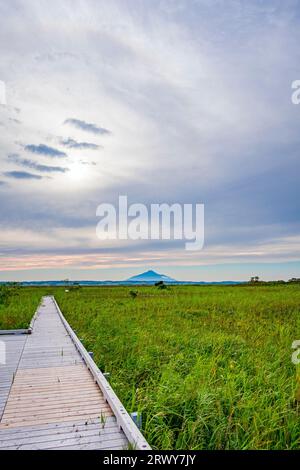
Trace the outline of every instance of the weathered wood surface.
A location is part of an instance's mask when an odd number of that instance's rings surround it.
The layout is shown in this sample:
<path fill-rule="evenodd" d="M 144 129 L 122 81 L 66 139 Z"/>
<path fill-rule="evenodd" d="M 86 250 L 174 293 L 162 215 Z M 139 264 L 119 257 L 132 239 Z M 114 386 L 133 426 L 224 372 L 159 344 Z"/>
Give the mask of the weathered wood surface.
<path fill-rule="evenodd" d="M 5 342 L 7 350 L 7 364 L 0 366 L 0 449 L 122 449 L 128 447 L 128 440 L 99 386 L 85 364 L 63 322 L 51 297 L 45 297 L 38 310 L 31 335 L 11 336 L 0 336 Z"/>
<path fill-rule="evenodd" d="M 55 423 L 44 425 L 39 424 L 30 426 L 10 428 L 7 430 L 1 430 L 0 450 L 35 449 L 96 449 L 102 450 L 121 449 L 128 447 L 128 442 L 123 433 L 120 431 L 115 417 L 107 417 L 103 424 L 97 419 L 82 420 L 76 419 L 71 422 Z"/>
<path fill-rule="evenodd" d="M 58 314 L 60 317 L 76 348 L 93 377 L 95 381 L 98 385 L 117 420 L 119 426 L 124 432 L 130 444 L 134 446 L 135 449 L 140 450 L 147 450 L 151 449 L 149 445 L 137 427 L 110 385 L 105 376 L 101 372 L 72 329 L 63 315 L 53 296 L 53 301 L 56 307 Z"/>
<path fill-rule="evenodd" d="M 25 335 L 17 336 L 1 336 L 0 339 L 3 343 L 5 347 L 6 352 L 5 356 L 6 356 L 5 364 L 0 364 L 0 419 L 1 419 L 3 412 L 10 390 L 15 372 L 16 372 L 21 356 L 24 346 L 27 337 Z"/>

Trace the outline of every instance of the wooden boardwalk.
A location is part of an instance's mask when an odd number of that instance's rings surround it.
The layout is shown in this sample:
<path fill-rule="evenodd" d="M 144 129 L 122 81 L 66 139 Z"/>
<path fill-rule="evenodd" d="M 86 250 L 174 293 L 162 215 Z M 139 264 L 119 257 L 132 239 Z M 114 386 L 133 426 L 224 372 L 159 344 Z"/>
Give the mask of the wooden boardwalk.
<path fill-rule="evenodd" d="M 6 343 L 6 364 L 0 366 L 0 449 L 125 449 L 131 447 L 138 449 L 151 449 L 106 380 L 97 367 L 64 318 L 53 297 L 44 297 L 35 318 L 32 334 L 24 335 L 1 335 L 0 340 Z"/>

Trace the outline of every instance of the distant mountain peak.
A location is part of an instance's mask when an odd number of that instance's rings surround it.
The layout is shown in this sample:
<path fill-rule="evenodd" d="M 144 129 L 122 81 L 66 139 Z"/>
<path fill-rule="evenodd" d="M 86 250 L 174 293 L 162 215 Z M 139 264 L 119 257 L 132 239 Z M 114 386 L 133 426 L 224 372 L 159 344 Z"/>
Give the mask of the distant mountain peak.
<path fill-rule="evenodd" d="M 145 272 L 139 275 L 142 276 L 148 276 L 152 275 L 156 276 L 160 276 L 161 275 L 156 272 L 152 270 L 149 270 Z"/>
<path fill-rule="evenodd" d="M 161 281 L 166 282 L 176 282 L 176 280 L 170 277 L 163 274 L 160 274 L 152 270 L 149 270 L 145 272 L 135 276 L 130 277 L 127 281 L 129 282 L 154 283 Z"/>

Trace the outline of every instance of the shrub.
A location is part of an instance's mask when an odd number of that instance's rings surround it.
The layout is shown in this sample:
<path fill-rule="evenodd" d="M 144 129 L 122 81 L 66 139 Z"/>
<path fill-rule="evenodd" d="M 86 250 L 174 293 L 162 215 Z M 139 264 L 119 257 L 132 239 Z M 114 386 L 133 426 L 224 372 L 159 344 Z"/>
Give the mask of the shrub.
<path fill-rule="evenodd" d="M 133 299 L 137 297 L 138 294 L 137 291 L 135 291 L 131 290 L 129 293 L 129 294 Z"/>

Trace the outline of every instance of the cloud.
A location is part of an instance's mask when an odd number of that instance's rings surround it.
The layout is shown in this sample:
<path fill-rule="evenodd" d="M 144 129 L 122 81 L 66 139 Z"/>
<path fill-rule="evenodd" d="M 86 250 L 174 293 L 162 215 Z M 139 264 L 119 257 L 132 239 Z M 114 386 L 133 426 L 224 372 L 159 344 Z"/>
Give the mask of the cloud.
<path fill-rule="evenodd" d="M 112 134 L 110 133 L 112 132 L 107 129 L 98 126 L 92 123 L 88 123 L 82 120 L 74 119 L 70 118 L 66 120 L 65 119 L 64 124 L 68 124 L 74 127 L 82 130 L 87 132 L 99 135 Z"/>
<path fill-rule="evenodd" d="M 60 142 L 60 144 L 69 148 L 74 149 L 87 149 L 96 150 L 100 148 L 102 148 L 102 146 L 93 143 L 83 142 L 78 142 L 73 139 L 69 138 L 64 140 L 62 139 Z"/>
<path fill-rule="evenodd" d="M 76 54 L 75 54 L 68 52 L 51 52 L 43 54 L 38 54 L 35 58 L 35 59 L 37 62 L 41 62 L 45 61 L 54 62 L 58 60 L 69 59 L 75 59 L 77 58 Z"/>
<path fill-rule="evenodd" d="M 67 157 L 66 153 L 52 147 L 43 144 L 35 145 L 30 144 L 32 145 L 27 145 L 23 148 L 31 153 L 53 157 Z"/>
<path fill-rule="evenodd" d="M 38 180 L 44 178 L 40 175 L 38 175 L 23 171 L 6 171 L 8 172 L 4 172 L 4 175 L 11 178 L 20 179 L 36 179 Z"/>
<path fill-rule="evenodd" d="M 34 161 L 29 159 L 25 159 L 21 157 L 17 154 L 10 154 L 8 157 L 9 160 L 17 164 L 18 165 L 30 168 L 40 172 L 46 172 L 51 173 L 55 172 L 64 173 L 68 171 L 69 171 L 69 169 L 65 167 L 56 166 L 52 166 L 40 164 Z"/>
<path fill-rule="evenodd" d="M 89 161 L 80 160 L 80 163 L 83 165 L 87 165 L 96 166 L 97 164 L 97 163 L 93 161 L 89 162 Z"/>

